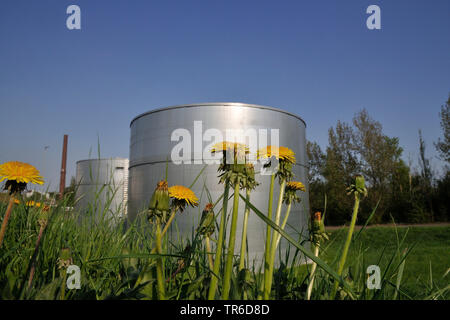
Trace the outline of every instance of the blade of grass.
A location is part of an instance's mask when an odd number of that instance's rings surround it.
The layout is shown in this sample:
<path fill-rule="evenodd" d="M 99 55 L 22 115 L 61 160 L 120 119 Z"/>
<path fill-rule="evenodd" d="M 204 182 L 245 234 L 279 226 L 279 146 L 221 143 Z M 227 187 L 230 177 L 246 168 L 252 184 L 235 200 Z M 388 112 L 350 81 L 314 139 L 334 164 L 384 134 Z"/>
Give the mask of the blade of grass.
<path fill-rule="evenodd" d="M 353 241 L 355 241 L 367 226 L 371 220 L 375 213 L 381 200 L 382 199 L 379 199 L 376 205 L 367 219 L 364 225 L 359 231 L 353 239 Z"/>
<path fill-rule="evenodd" d="M 342 286 L 352 299 L 355 299 L 355 294 L 350 287 L 344 280 L 344 279 L 337 274 L 331 267 L 322 260 L 314 255 L 312 252 L 298 243 L 288 234 L 268 218 L 244 197 L 241 194 L 240 197 L 245 201 L 255 214 L 271 227 L 279 233 L 288 241 L 314 262 L 337 281 Z"/>

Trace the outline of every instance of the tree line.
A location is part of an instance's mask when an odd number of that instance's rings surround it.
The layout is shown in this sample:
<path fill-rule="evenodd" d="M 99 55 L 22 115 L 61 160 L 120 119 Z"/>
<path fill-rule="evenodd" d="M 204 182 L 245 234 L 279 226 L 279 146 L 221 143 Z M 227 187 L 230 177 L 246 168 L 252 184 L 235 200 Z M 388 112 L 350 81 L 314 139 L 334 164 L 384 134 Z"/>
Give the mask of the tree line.
<path fill-rule="evenodd" d="M 338 121 L 335 127 L 331 127 L 328 132 L 328 145 L 324 151 L 316 142 L 308 141 L 307 146 L 309 165 L 310 206 L 312 212 L 324 211 L 326 198 L 326 214 L 327 224 L 337 225 L 342 224 L 349 220 L 354 199 L 346 194 L 346 187 L 350 185 L 357 174 L 361 174 L 365 177 L 369 193 L 361 204 L 361 213 L 358 223 L 364 223 L 376 206 L 376 210 L 371 219 L 371 223 L 420 223 L 449 221 L 450 213 L 450 97 L 442 107 L 439 114 L 443 137 L 433 144 L 440 157 L 445 163 L 443 176 L 437 176 L 431 167 L 430 160 L 426 155 L 426 145 L 418 129 L 419 166 L 414 168 L 410 160 L 407 164 L 402 158 L 403 150 L 399 144 L 399 138 L 390 137 L 383 133 L 381 123 L 373 119 L 365 109 L 356 113 L 350 123 Z"/>

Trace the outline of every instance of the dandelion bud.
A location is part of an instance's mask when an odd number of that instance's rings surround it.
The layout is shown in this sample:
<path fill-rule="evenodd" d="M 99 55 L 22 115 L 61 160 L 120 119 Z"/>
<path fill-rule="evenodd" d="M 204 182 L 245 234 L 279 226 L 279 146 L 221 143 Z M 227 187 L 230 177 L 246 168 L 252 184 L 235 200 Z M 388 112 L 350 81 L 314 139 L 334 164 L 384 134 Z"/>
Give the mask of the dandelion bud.
<path fill-rule="evenodd" d="M 208 237 L 214 232 L 215 228 L 215 219 L 214 210 L 213 212 L 214 205 L 210 203 L 208 203 L 202 213 L 202 215 L 200 223 L 197 229 L 197 232 L 202 235 L 206 237 Z"/>
<path fill-rule="evenodd" d="M 347 194 L 350 194 L 355 193 L 355 195 L 360 194 L 362 194 L 365 198 L 367 195 L 367 190 L 365 186 L 365 180 L 363 176 L 361 175 L 357 175 L 355 178 L 355 184 L 349 185 L 351 186 L 347 188 Z"/>
<path fill-rule="evenodd" d="M 321 221 L 321 212 L 317 211 L 319 212 L 315 212 L 314 217 L 314 221 L 318 222 L 319 224 Z"/>
<path fill-rule="evenodd" d="M 318 211 L 314 213 L 313 217 L 311 234 L 312 238 L 312 241 L 317 244 L 320 241 L 324 240 L 328 240 L 328 236 L 325 231 L 324 221 L 322 218 L 322 213 Z"/>
<path fill-rule="evenodd" d="M 357 175 L 355 179 L 355 184 L 357 192 L 364 195 L 365 196 L 367 196 L 367 190 L 365 186 L 365 180 L 363 176 L 361 175 Z"/>
<path fill-rule="evenodd" d="M 313 232 L 318 232 L 320 231 L 321 219 L 321 212 L 315 212 L 313 218 Z"/>
<path fill-rule="evenodd" d="M 62 250 L 61 248 L 60 256 L 58 259 L 58 268 L 61 269 L 65 269 L 69 267 L 72 263 L 72 259 L 71 255 L 70 250 L 69 248 L 63 248 Z"/>
<path fill-rule="evenodd" d="M 38 222 L 38 223 L 41 227 L 45 227 L 47 224 L 49 216 L 49 210 L 44 207 L 39 213 Z"/>
<path fill-rule="evenodd" d="M 168 183 L 164 180 L 159 181 L 150 201 L 149 209 L 150 217 L 156 216 L 164 218 L 169 211 L 169 202 L 170 196 L 169 198 Z"/>
<path fill-rule="evenodd" d="M 357 177 L 356 175 L 355 181 L 356 187 L 361 189 L 365 188 L 365 180 L 363 176 L 362 175 L 358 175 Z"/>

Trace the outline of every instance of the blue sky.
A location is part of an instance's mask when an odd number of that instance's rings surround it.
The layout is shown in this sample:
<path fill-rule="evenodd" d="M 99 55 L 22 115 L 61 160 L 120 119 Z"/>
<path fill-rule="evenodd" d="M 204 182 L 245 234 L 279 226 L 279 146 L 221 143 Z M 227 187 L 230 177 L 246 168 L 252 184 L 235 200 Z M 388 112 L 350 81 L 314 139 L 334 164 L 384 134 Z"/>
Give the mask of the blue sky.
<path fill-rule="evenodd" d="M 13 160 L 28 162 L 39 168 L 52 189 L 58 188 L 63 133 L 69 135 L 68 176 L 75 175 L 75 161 L 97 155 L 97 137 L 100 141 L 102 157 L 129 157 L 129 123 L 138 114 L 158 107 L 199 102 L 226 101 L 259 104 L 281 108 L 300 115 L 307 122 L 307 138 L 326 146 L 328 128 L 340 120 L 350 122 L 355 112 L 365 107 L 371 116 L 381 122 L 386 135 L 399 137 L 406 162 L 409 156 L 416 164 L 418 155 L 418 129 L 422 129 L 428 152 L 437 171 L 443 163 L 437 160 L 433 144 L 442 133 L 439 123 L 438 112 L 448 97 L 450 90 L 450 0 L 420 1 L 261 1 L 129 1 L 71 0 L 35 1 L 1 0 L 0 5 L 0 106 L 1 110 L 0 141 L 0 163 Z M 76 3 L 81 9 L 81 30 L 68 30 L 66 26 L 66 7 Z M 368 30 L 366 26 L 366 9 L 371 3 L 381 7 L 381 30 Z"/>

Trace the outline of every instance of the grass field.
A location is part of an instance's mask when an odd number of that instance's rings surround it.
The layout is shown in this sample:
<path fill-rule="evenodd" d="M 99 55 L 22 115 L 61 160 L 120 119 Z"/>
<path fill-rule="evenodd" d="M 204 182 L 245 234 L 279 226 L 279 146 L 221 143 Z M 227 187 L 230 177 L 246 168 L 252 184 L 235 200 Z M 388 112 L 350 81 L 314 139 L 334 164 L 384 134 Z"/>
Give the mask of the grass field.
<path fill-rule="evenodd" d="M 421 297 L 426 298 L 432 290 L 442 289 L 450 284 L 450 225 L 442 226 L 419 226 L 403 227 L 379 226 L 366 228 L 356 239 L 350 249 L 347 264 L 355 268 L 355 262 L 363 260 L 363 266 L 379 265 L 382 273 L 386 270 L 391 258 L 398 250 L 411 249 L 410 253 L 406 257 L 402 281 L 402 290 L 411 297 Z M 330 231 L 330 241 L 325 245 L 323 258 L 329 263 L 334 263 L 336 252 L 339 252 L 349 228 L 341 228 Z M 396 260 L 390 266 L 394 267 Z"/>
<path fill-rule="evenodd" d="M 125 233 L 121 225 L 114 226 L 102 220 L 95 222 L 88 219 L 79 220 L 76 213 L 64 210 L 67 205 L 63 202 L 51 209 L 52 214 L 36 255 L 36 269 L 31 287 L 27 289 L 30 276 L 31 259 L 39 232 L 39 222 L 42 212 L 40 208 L 19 205 L 14 208 L 5 237 L 4 245 L 0 250 L 0 299 L 156 299 L 155 259 L 160 256 L 151 253 L 154 247 L 154 240 L 149 232 L 150 226 L 145 218 L 141 224 L 130 225 Z M 363 300 L 370 299 L 449 299 L 450 237 L 450 225 L 432 226 L 370 226 L 364 229 L 356 228 L 342 275 L 357 299 Z M 163 255 L 165 284 L 168 299 L 206 299 L 209 287 L 210 271 L 202 239 L 191 239 L 191 245 L 196 242 L 196 250 L 187 250 L 186 243 L 166 243 L 167 255 Z M 305 299 L 312 264 L 299 265 L 301 253 L 295 262 L 288 262 L 274 270 L 274 280 L 269 299 Z M 260 293 L 258 284 L 263 280 L 260 270 L 250 267 L 244 279 L 235 269 L 232 273 L 230 299 L 256 299 Z M 326 228 L 330 239 L 321 243 L 319 257 L 333 270 L 337 270 L 337 265 L 349 228 Z M 64 290 L 66 278 L 65 269 L 60 267 L 61 248 L 69 248 L 71 252 L 70 262 L 81 267 L 81 290 Z M 331 299 L 330 295 L 335 281 L 323 267 L 317 267 L 311 300 Z M 367 268 L 370 264 L 380 266 L 381 290 L 372 290 L 367 287 Z M 339 289 L 336 299 L 350 299 L 346 291 Z M 6 211 L 6 205 L 0 202 L 0 214 Z M 180 261 L 184 263 L 189 259 L 188 267 L 180 267 Z M 223 263 L 218 274 L 222 278 L 224 268 Z M 219 282 L 218 291 L 223 290 Z M 309 247 L 308 241 L 302 243 Z M 235 267 L 238 260 L 235 255 Z"/>

